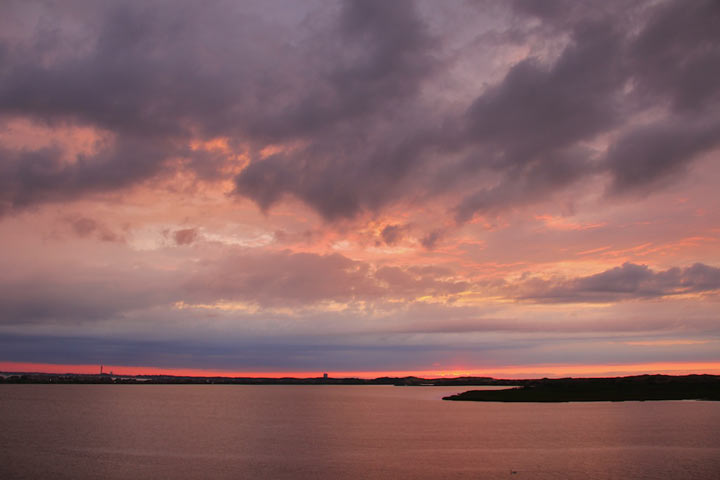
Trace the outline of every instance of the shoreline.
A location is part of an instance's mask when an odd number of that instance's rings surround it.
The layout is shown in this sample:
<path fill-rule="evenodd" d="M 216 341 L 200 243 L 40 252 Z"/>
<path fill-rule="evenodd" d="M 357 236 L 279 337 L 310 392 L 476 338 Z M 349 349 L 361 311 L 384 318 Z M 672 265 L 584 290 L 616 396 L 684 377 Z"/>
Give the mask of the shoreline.
<path fill-rule="evenodd" d="M 677 376 L 665 375 L 642 375 L 619 377 L 540 379 L 497 379 L 490 377 L 425 378 L 415 377 L 380 377 L 373 379 L 320 377 L 308 378 L 285 377 L 281 378 L 253 377 L 200 377 L 157 375 L 140 375 L 134 376 L 102 374 L 59 374 L 19 372 L 0 372 L 0 384 L 56 384 L 167 385 L 374 385 L 432 387 L 500 387 L 492 390 L 470 390 L 443 398 L 452 401 L 517 402 L 624 401 L 677 400 L 720 400 L 720 375 L 697 374 Z"/>

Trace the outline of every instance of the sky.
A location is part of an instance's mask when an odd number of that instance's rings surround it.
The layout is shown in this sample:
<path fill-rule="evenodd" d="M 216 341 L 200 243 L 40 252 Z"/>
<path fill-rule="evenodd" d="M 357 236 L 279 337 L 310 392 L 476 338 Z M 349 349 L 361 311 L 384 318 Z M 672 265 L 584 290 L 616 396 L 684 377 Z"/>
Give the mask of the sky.
<path fill-rule="evenodd" d="M 720 4 L 716 1 L 304 1 L 5 1 L 0 6 L 0 370 L 11 371 L 105 371 L 279 375 L 377 376 L 384 374 L 539 376 L 657 373 L 720 373 Z"/>

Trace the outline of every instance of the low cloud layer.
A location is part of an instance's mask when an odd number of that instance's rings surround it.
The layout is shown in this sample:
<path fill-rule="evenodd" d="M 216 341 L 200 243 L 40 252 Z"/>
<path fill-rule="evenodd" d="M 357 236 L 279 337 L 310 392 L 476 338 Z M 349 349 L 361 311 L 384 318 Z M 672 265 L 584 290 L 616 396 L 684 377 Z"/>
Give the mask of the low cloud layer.
<path fill-rule="evenodd" d="M 662 271 L 655 271 L 644 265 L 627 263 L 591 276 L 557 280 L 530 279 L 520 283 L 518 298 L 542 302 L 613 302 L 631 299 L 648 299 L 660 297 L 711 292 L 720 290 L 720 268 L 714 267 L 699 263 L 683 268 L 677 267 Z"/>

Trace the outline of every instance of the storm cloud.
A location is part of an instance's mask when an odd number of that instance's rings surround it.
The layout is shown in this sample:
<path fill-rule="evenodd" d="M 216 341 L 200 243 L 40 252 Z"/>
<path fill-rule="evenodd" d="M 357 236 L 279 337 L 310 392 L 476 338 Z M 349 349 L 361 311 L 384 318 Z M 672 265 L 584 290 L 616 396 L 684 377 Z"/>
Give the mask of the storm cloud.
<path fill-rule="evenodd" d="M 496 26 L 492 33 L 514 32 L 514 45 L 521 39 L 549 46 L 510 63 L 500 81 L 477 86 L 477 94 L 450 108 L 437 108 L 445 77 L 456 68 L 483 68 L 452 54 L 453 32 L 441 32 L 433 14 L 438 5 L 404 1 L 348 1 L 322 10 L 284 2 L 240 5 L 179 3 L 53 4 L 31 7 L 9 1 L 4 7 L 6 22 L 14 20 L 32 26 L 22 33 L 10 28 L 0 38 L 0 111 L 6 119 L 29 118 L 39 123 L 88 125 L 114 139 L 95 154 L 78 157 L 73 163 L 59 162 L 59 150 L 17 151 L 6 147 L 0 154 L 1 204 L 6 211 L 49 202 L 61 202 L 101 191 L 121 189 L 172 172 L 182 164 L 202 178 L 221 178 L 225 160 L 186 148 L 189 142 L 224 137 L 234 153 L 249 154 L 250 162 L 234 179 L 237 194 L 251 199 L 265 211 L 288 197 L 299 199 L 330 221 L 352 218 L 365 211 L 378 212 L 399 201 L 459 188 L 461 202 L 449 208 L 461 223 L 480 213 L 533 203 L 597 175 L 609 175 L 611 194 L 662 187 L 690 166 L 698 154 L 716 147 L 720 47 L 717 2 L 615 2 L 608 6 L 555 2 L 506 4 L 516 23 Z M 604 152 L 586 146 L 598 136 L 620 131 Z M 648 125 L 633 125 L 633 117 L 652 111 L 661 118 Z M 280 149 L 270 156 L 259 153 L 270 144 Z M 50 25 L 45 18 L 59 12 L 58 20 Z M 469 9 L 467 20 L 477 19 L 477 10 Z"/>

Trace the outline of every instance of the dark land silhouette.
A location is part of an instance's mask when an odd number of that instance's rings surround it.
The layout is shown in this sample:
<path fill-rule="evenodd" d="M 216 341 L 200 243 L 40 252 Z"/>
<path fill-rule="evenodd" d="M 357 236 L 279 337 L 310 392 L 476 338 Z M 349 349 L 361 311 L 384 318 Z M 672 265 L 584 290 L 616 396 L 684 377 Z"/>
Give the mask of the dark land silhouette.
<path fill-rule="evenodd" d="M 720 376 L 712 375 L 690 375 L 680 376 L 658 375 L 642 375 L 637 376 L 606 378 L 574 378 L 527 380 L 520 387 L 498 390 L 474 390 L 455 395 L 444 397 L 444 400 L 494 402 L 571 402 L 616 401 L 683 400 L 720 400 Z"/>
<path fill-rule="evenodd" d="M 407 377 L 380 377 L 373 379 L 320 377 L 304 378 L 286 377 L 280 378 L 258 377 L 215 377 L 193 376 L 149 375 L 114 375 L 106 373 L 98 374 L 59 374 L 28 372 L 0 372 L 0 383 L 77 384 L 227 384 L 250 385 L 384 385 L 407 386 L 516 386 L 522 384 L 528 380 L 516 380 L 496 379 L 489 377 L 472 377 L 438 378 L 430 379 L 411 376 Z"/>

